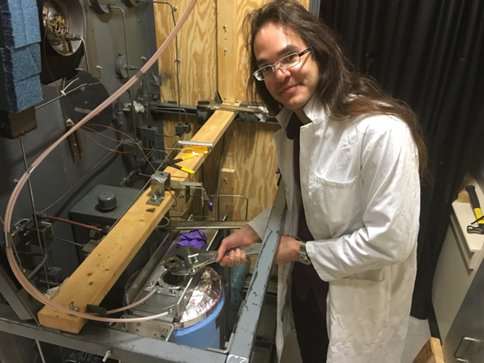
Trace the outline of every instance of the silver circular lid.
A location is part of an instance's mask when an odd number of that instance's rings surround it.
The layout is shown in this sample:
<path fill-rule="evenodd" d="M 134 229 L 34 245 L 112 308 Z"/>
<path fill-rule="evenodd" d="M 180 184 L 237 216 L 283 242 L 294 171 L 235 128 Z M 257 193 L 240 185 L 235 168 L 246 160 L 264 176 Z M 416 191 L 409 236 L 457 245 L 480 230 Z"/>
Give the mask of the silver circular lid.
<path fill-rule="evenodd" d="M 187 305 L 179 323 L 176 324 L 176 329 L 186 328 L 199 322 L 206 318 L 214 309 L 216 307 L 222 296 L 222 285 L 221 278 L 217 272 L 211 267 L 206 267 L 203 271 L 199 282 L 192 294 Z"/>

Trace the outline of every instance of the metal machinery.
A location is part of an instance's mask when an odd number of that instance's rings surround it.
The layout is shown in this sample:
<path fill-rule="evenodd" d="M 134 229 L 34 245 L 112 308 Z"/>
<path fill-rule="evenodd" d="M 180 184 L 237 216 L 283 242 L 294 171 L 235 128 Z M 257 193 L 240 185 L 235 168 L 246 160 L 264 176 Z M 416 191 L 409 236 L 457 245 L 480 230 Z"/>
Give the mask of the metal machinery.
<path fill-rule="evenodd" d="M 30 176 L 17 198 L 10 223 L 2 218 L 3 228 L 13 228 L 1 242 L 0 263 L 0 362 L 95 362 L 106 361 L 135 362 L 249 362 L 283 214 L 283 187 L 278 192 L 256 265 L 257 273 L 252 277 L 247 291 L 235 307 L 230 304 L 237 299 L 231 291 L 227 271 L 208 266 L 189 276 L 170 276 L 165 259 L 178 254 L 179 233 L 172 222 L 167 228 L 169 213 L 148 235 L 134 258 L 130 259 L 101 303 L 89 306 L 88 313 L 102 318 L 120 306 L 130 306 L 112 314 L 119 319 L 129 318 L 140 321 L 109 323 L 89 320 L 78 334 L 46 327 L 39 322 L 38 313 L 43 306 L 31 297 L 19 283 L 5 255 L 4 247 L 10 243 L 21 272 L 41 294 L 55 294 L 77 267 L 88 259 L 134 203 L 149 190 L 149 200 L 145 209 L 147 213 L 158 208 L 166 189 L 175 185 L 161 170 L 173 164 L 172 150 L 165 150 L 162 122 L 167 112 L 195 118 L 196 109 L 173 104 L 165 105 L 159 101 L 160 78 L 155 66 L 142 76 L 134 86 L 101 112 L 85 127 L 69 134 L 67 140 L 48 155 L 40 168 L 32 167 L 31 162 L 60 136 L 67 132 L 138 71 L 156 49 L 155 45 L 152 3 L 146 1 L 58 0 L 37 0 L 41 63 L 39 63 L 42 100 L 22 112 L 9 114 L 8 121 L 1 120 L 0 131 L 6 138 L 0 138 L 2 176 L 0 180 L 0 204 L 3 214 L 19 176 L 25 173 Z M 238 224 L 217 221 L 211 223 L 188 221 L 181 230 L 203 229 L 208 238 L 205 250 L 214 250 L 225 232 Z M 178 182 L 177 187 L 185 192 L 188 199 L 200 191 L 202 201 L 209 201 L 206 191 L 199 182 L 185 184 Z M 186 121 L 177 125 L 177 136 L 183 135 L 189 127 Z M 73 303 L 72 314 L 79 309 Z M 143 320 L 148 316 L 158 316 L 149 320 Z M 24 5 L 33 10 L 32 4 Z"/>

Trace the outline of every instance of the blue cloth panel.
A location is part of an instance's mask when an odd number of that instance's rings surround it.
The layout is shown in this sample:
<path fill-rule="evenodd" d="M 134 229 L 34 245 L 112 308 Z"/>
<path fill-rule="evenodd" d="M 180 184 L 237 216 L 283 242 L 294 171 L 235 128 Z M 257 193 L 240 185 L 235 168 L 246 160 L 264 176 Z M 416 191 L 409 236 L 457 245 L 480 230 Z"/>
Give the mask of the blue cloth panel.
<path fill-rule="evenodd" d="M 40 65 L 41 63 L 40 48 L 39 44 L 32 44 L 27 46 L 15 49 L 9 48 L 0 48 L 0 55 L 3 61 L 1 66 L 4 72 L 10 74 L 11 79 L 15 81 L 24 79 L 40 73 L 41 69 Z"/>
<path fill-rule="evenodd" d="M 4 48 L 0 48 L 0 109 L 12 112 L 19 112 L 38 103 L 43 99 L 40 80 L 39 76 L 40 72 L 40 45 L 37 43 L 16 49 Z"/>
<path fill-rule="evenodd" d="M 40 29 L 38 9 L 36 0 L 0 0 L 0 47 L 4 47 L 17 48 L 40 42 Z"/>
<path fill-rule="evenodd" d="M 40 29 L 38 9 L 36 0 L 0 0 L 0 109 L 12 112 L 19 112 L 38 103 L 42 100 L 42 93 L 39 75 L 41 71 L 40 40 Z"/>

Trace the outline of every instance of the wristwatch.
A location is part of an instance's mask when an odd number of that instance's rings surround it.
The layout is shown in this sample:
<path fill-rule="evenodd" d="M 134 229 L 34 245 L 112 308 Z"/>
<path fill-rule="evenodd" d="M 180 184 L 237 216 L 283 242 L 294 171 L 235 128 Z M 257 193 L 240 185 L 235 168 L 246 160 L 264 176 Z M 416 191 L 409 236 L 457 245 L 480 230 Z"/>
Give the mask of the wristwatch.
<path fill-rule="evenodd" d="M 310 265 L 311 263 L 311 262 L 307 254 L 306 247 L 306 243 L 302 241 L 301 240 L 300 245 L 299 251 L 298 262 L 299 262 L 306 265 Z"/>

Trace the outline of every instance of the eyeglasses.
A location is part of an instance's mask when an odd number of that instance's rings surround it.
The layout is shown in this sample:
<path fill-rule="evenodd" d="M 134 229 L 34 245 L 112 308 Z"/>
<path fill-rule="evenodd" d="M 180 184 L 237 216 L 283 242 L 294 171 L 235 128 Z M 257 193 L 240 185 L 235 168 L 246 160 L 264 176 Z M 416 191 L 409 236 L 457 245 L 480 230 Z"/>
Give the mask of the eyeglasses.
<path fill-rule="evenodd" d="M 288 54 L 277 61 L 273 64 L 269 64 L 262 67 L 258 69 L 253 73 L 253 77 L 258 81 L 262 81 L 266 79 L 274 74 L 276 70 L 276 68 L 284 71 L 295 66 L 299 64 L 301 60 L 301 57 L 310 51 L 310 48 L 306 48 L 300 52 L 295 52 Z"/>

